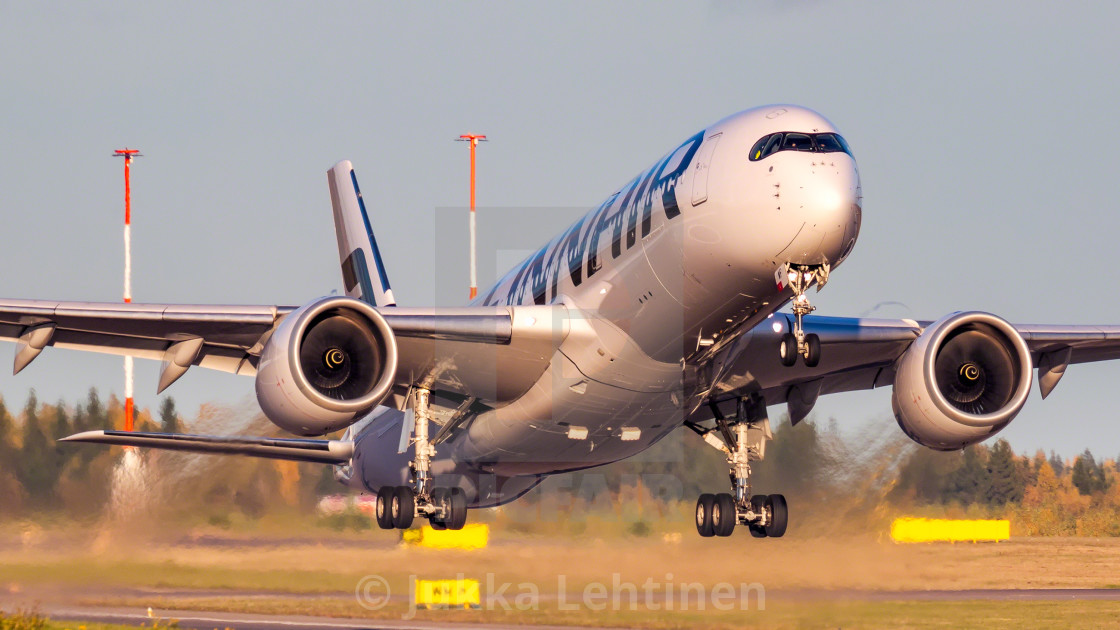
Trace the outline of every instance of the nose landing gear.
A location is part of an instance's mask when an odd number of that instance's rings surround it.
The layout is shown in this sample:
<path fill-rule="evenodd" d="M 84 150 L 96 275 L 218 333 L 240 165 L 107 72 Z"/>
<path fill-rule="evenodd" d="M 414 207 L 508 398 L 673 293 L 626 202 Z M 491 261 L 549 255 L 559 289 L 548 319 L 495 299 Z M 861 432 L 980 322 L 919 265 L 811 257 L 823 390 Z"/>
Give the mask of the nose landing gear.
<path fill-rule="evenodd" d="M 697 531 L 703 537 L 730 536 L 738 524 L 748 526 L 753 537 L 780 537 L 785 533 L 788 519 L 788 510 L 784 495 L 752 495 L 750 483 L 750 461 L 763 459 L 766 441 L 772 437 L 764 399 L 758 394 L 738 400 L 736 418 L 725 418 L 713 401 L 710 405 L 716 422 L 716 428 L 705 429 L 694 423 L 687 423 L 688 427 L 699 434 L 710 445 L 723 451 L 727 456 L 733 493 L 703 494 L 698 499 L 695 514 Z"/>
<path fill-rule="evenodd" d="M 802 357 L 807 367 L 816 367 L 819 363 L 821 355 L 820 339 L 816 334 L 805 334 L 803 324 L 803 317 L 817 310 L 810 302 L 806 293 L 810 285 L 816 282 L 818 293 L 828 281 L 830 267 L 828 263 L 816 265 L 794 265 L 787 262 L 776 271 L 775 279 L 780 291 L 787 286 L 791 288 L 794 294 L 792 309 L 795 319 L 793 330 L 783 335 L 779 349 L 781 363 L 787 367 L 795 364 L 798 356 Z"/>

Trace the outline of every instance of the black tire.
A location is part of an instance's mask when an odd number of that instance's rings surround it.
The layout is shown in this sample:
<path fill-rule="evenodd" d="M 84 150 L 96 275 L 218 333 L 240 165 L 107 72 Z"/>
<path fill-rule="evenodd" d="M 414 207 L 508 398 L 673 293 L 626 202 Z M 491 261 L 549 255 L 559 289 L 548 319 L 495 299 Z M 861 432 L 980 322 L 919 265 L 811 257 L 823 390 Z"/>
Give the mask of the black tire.
<path fill-rule="evenodd" d="M 780 494 L 768 495 L 766 506 L 770 513 L 771 521 L 765 528 L 766 535 L 770 537 L 779 537 L 783 536 L 786 530 L 788 521 L 788 510 L 786 501 L 783 495 Z"/>
<path fill-rule="evenodd" d="M 805 359 L 805 365 L 810 368 L 818 366 L 821 356 L 821 347 L 819 337 L 815 334 L 810 334 L 806 336 L 806 341 L 808 353 Z"/>
<path fill-rule="evenodd" d="M 429 523 L 432 528 L 438 530 L 446 530 L 450 514 L 449 513 L 450 493 L 448 489 L 444 488 L 436 488 L 432 493 L 432 501 L 433 505 L 444 510 L 444 517 L 433 516 L 429 517 Z"/>
<path fill-rule="evenodd" d="M 712 513 L 712 520 L 713 530 L 716 536 L 726 537 L 732 535 L 738 520 L 737 512 L 734 499 L 729 493 L 721 493 L 716 495 Z"/>
<path fill-rule="evenodd" d="M 788 367 L 795 365 L 797 358 L 797 341 L 795 336 L 791 333 L 787 333 L 782 336 L 779 351 L 781 364 Z"/>
<path fill-rule="evenodd" d="M 378 489 L 375 504 L 375 518 L 378 525 L 381 529 L 390 529 L 394 528 L 391 510 L 392 497 L 395 489 L 391 486 L 383 486 Z"/>
<path fill-rule="evenodd" d="M 415 494 L 412 489 L 406 486 L 397 486 L 393 494 L 392 503 L 392 518 L 394 527 L 401 529 L 406 529 L 412 526 L 415 514 Z"/>
<path fill-rule="evenodd" d="M 703 537 L 710 537 L 714 535 L 714 530 L 712 520 L 712 515 L 715 499 L 714 495 L 705 493 L 700 495 L 697 502 L 696 511 L 696 525 L 698 533 Z"/>
<path fill-rule="evenodd" d="M 765 511 L 767 495 L 753 495 L 750 501 L 751 511 L 755 513 L 761 513 Z M 759 538 L 765 538 L 767 535 L 764 528 L 753 523 L 749 523 L 749 529 L 752 537 Z"/>
<path fill-rule="evenodd" d="M 446 524 L 447 528 L 453 530 L 461 530 L 467 522 L 467 502 L 465 493 L 461 488 L 455 487 L 449 490 L 449 496 L 450 518 Z"/>

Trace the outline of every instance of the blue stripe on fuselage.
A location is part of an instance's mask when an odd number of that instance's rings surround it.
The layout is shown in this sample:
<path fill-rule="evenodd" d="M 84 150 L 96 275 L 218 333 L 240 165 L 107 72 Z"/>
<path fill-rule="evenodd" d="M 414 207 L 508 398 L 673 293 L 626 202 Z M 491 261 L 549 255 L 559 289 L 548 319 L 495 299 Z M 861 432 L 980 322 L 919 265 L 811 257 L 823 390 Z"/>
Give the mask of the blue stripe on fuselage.
<path fill-rule="evenodd" d="M 641 233 L 643 237 L 650 234 L 653 200 L 658 190 L 666 220 L 671 220 L 682 214 L 676 198 L 676 188 L 680 178 L 690 165 L 704 139 L 705 131 L 701 131 L 684 142 L 629 183 L 597 208 L 583 217 L 562 234 L 528 258 L 505 277 L 514 276 L 504 294 L 497 293 L 505 278 L 499 281 L 483 298 L 482 304 L 546 304 L 557 295 L 561 264 L 565 263 L 574 285 L 579 286 L 582 282 L 581 271 L 586 267 L 585 279 L 589 279 L 602 268 L 598 244 L 602 234 L 612 233 L 611 256 L 617 258 L 637 245 L 638 216 L 641 212 Z M 668 173 L 664 172 L 676 154 L 683 152 L 679 164 Z M 624 224 L 628 224 L 625 246 L 622 237 Z M 620 194 L 624 195 L 620 203 L 614 205 Z"/>

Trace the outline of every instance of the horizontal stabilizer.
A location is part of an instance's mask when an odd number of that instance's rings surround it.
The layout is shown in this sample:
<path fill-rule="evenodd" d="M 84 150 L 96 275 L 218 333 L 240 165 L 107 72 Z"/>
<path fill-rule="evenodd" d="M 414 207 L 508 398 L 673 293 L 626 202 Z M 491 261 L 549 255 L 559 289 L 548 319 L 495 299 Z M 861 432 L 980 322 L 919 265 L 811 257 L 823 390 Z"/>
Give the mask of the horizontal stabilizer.
<path fill-rule="evenodd" d="M 346 464 L 353 455 L 353 442 L 336 440 L 320 440 L 288 438 L 227 437 L 202 435 L 112 431 L 99 430 L 83 432 L 60 439 L 59 442 L 83 442 L 154 448 L 202 453 L 240 455 L 277 459 L 333 464 Z"/>

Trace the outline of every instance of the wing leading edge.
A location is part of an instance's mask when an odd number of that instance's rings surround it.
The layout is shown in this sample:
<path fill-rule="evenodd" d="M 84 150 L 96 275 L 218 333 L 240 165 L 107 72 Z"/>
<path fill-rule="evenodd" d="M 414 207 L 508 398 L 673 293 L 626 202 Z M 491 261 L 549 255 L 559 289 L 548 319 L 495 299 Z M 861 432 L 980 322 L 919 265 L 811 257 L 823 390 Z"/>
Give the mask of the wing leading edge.
<path fill-rule="evenodd" d="M 774 326 L 762 325 L 746 334 L 714 359 L 719 368 L 719 375 L 711 397 L 717 401 L 728 401 L 750 392 L 760 392 L 769 404 L 787 403 L 791 419 L 796 423 L 808 415 L 820 395 L 892 386 L 896 362 L 931 322 L 810 316 L 805 318 L 805 331 L 818 335 L 825 350 L 818 368 L 807 368 L 800 364 L 787 368 L 778 365 L 778 347 L 782 333 L 791 329 L 792 316 L 782 315 L 769 320 Z M 1031 352 L 1033 368 L 1039 368 L 1039 386 L 1044 396 L 1051 392 L 1069 364 L 1120 359 L 1120 326 L 1068 325 L 1032 325 L 1013 325 L 1023 337 Z M 701 407 L 699 417 L 707 415 L 708 411 Z"/>
<path fill-rule="evenodd" d="M 0 300 L 0 338 L 17 342 L 15 372 L 24 368 L 49 346 L 142 358 L 162 361 L 161 390 L 194 366 L 249 376 L 255 375 L 260 354 L 279 322 L 297 308 L 288 306 L 182 305 Z M 397 386 L 402 390 L 424 381 L 434 388 L 496 404 L 509 403 L 526 391 L 547 368 L 557 347 L 569 333 L 565 306 L 482 306 L 447 308 L 412 308 L 390 307 L 380 310 L 397 338 L 399 358 Z"/>

